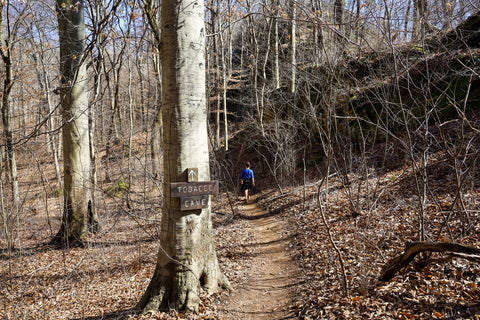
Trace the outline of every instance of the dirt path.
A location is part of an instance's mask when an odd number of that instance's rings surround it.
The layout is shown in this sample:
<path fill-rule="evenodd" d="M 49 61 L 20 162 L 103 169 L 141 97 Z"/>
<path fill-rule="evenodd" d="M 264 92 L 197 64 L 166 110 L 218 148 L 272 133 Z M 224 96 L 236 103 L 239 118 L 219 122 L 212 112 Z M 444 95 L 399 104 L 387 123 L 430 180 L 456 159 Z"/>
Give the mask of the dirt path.
<path fill-rule="evenodd" d="M 285 231 L 285 222 L 257 207 L 253 199 L 249 204 L 241 204 L 240 213 L 251 236 L 247 239 L 239 239 L 239 245 L 252 250 L 249 254 L 252 258 L 247 276 L 236 283 L 232 283 L 232 290 L 227 297 L 222 299 L 222 304 L 217 310 L 222 319 L 293 319 L 289 311 L 294 299 L 294 291 L 299 269 L 293 264 L 292 251 L 289 247 L 288 235 Z"/>

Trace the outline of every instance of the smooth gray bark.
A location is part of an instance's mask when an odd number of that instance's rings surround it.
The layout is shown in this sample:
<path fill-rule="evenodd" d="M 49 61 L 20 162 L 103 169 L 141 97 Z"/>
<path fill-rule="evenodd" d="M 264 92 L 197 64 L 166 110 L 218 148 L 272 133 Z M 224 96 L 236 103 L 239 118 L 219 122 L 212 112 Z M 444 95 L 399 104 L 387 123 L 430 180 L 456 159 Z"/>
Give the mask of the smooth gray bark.
<path fill-rule="evenodd" d="M 197 310 L 200 302 L 200 289 L 201 283 L 207 292 L 214 292 L 221 286 L 228 286 L 228 281 L 221 272 L 217 260 L 213 238 L 210 207 L 202 210 L 180 211 L 179 199 L 171 197 L 170 183 L 187 181 L 187 168 L 198 168 L 200 182 L 210 180 L 207 128 L 207 108 L 205 92 L 205 46 L 204 5 L 202 1 L 188 0 L 163 0 L 162 5 L 162 31 L 160 48 L 162 67 L 162 106 L 164 129 L 164 200 L 160 238 L 161 245 L 154 274 L 149 285 L 136 307 L 144 312 L 168 308 L 192 310 Z"/>
<path fill-rule="evenodd" d="M 89 226 L 93 228 L 92 231 L 98 231 L 98 221 L 91 208 L 91 165 L 89 135 L 87 79 L 86 68 L 83 57 L 85 45 L 85 32 L 83 0 L 57 0 L 57 12 L 59 28 L 61 87 L 57 90 L 60 95 L 63 121 L 62 135 L 63 139 L 64 179 L 64 205 L 62 223 L 59 231 L 51 242 L 57 242 L 82 241 L 86 238 Z"/>

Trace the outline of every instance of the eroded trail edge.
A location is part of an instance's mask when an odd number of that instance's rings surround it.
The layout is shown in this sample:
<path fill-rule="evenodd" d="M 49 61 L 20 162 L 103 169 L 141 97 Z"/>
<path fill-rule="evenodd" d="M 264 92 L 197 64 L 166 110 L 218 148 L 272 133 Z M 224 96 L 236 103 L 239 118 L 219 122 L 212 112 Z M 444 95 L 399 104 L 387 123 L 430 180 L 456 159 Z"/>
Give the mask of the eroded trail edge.
<path fill-rule="evenodd" d="M 295 292 L 295 287 L 299 273 L 299 270 L 293 262 L 293 252 L 289 245 L 289 237 L 286 231 L 286 222 L 268 212 L 261 209 L 253 202 L 240 205 L 240 213 L 245 227 L 249 231 L 248 236 L 238 239 L 239 252 L 246 252 L 249 257 L 248 273 L 232 284 L 232 291 L 223 295 L 221 304 L 217 310 L 222 319 L 283 319 L 294 318 L 290 311 L 294 302 Z"/>

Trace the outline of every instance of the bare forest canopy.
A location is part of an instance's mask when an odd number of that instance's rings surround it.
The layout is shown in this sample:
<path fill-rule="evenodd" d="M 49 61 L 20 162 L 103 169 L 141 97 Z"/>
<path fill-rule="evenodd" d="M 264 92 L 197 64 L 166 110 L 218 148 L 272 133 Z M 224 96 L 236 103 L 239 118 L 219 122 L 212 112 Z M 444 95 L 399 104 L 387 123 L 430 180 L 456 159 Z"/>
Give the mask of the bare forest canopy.
<path fill-rule="evenodd" d="M 265 197 L 259 202 L 271 214 L 289 221 L 292 246 L 304 277 L 298 281 L 298 300 L 290 307 L 298 318 L 413 318 L 470 317 L 479 312 L 478 266 L 474 262 L 439 261 L 431 247 L 406 257 L 407 263 L 395 264 L 386 284 L 377 283 L 382 267 L 408 243 L 480 248 L 480 172 L 478 168 L 480 149 L 480 4 L 470 0 L 268 0 L 207 0 L 205 14 L 206 93 L 211 180 L 220 180 L 220 196 L 213 198 L 214 224 L 222 245 L 218 250 L 221 268 L 236 266 L 248 255 L 237 251 L 232 230 L 239 231 L 238 177 L 245 161 L 251 161 L 255 172 L 256 192 Z M 114 0 L 80 1 L 64 6 L 62 1 L 13 0 L 0 2 L 0 87 L 1 95 L 0 154 L 0 319 L 100 318 L 133 308 L 147 285 L 154 267 L 164 198 L 163 148 L 162 87 L 160 2 L 153 0 Z M 79 249 L 67 240 L 65 251 L 52 246 L 67 206 L 64 163 L 72 158 L 63 130 L 82 118 L 88 145 L 80 151 L 89 172 L 82 191 L 87 193 L 88 226 Z M 85 68 L 86 109 L 69 114 L 63 95 L 78 78 L 66 79 L 60 52 L 70 52 L 70 61 Z M 72 53 L 78 43 L 60 45 L 58 14 L 63 10 L 75 12 L 80 4 L 84 4 L 85 30 L 81 51 Z M 211 311 L 206 297 L 199 318 Z M 434 261 L 426 272 L 424 261 Z M 232 271 L 229 277 L 235 280 L 238 275 Z M 460 287 L 460 298 L 454 292 Z"/>

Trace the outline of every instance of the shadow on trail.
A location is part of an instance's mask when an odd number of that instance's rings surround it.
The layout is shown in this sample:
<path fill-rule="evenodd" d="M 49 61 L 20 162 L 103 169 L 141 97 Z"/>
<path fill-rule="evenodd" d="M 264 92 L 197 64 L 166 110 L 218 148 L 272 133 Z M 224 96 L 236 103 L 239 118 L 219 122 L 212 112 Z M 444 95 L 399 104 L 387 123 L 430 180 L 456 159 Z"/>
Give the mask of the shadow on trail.
<path fill-rule="evenodd" d="M 229 246 L 221 246 L 217 248 L 218 252 L 222 252 L 222 250 L 229 250 L 226 254 L 227 258 L 252 257 L 264 254 L 260 251 L 254 250 L 279 245 L 282 243 L 291 241 L 295 236 L 295 234 L 286 233 L 282 232 L 280 227 L 273 225 L 271 226 L 272 222 L 266 220 L 264 226 L 274 232 L 279 237 L 266 241 L 259 241 L 243 243 L 239 243 L 234 249 Z M 258 206 L 259 197 L 253 197 L 249 202 L 241 204 L 244 207 L 240 209 L 241 213 L 237 213 L 236 218 L 251 221 L 257 221 L 256 223 L 259 227 L 263 224 L 261 220 L 278 215 L 291 206 L 298 204 L 298 201 L 294 201 L 275 210 L 269 211 Z M 282 249 L 280 248 L 274 249 L 270 248 L 270 253 L 281 253 Z M 254 249 L 252 250 L 247 250 L 245 249 Z"/>
<path fill-rule="evenodd" d="M 311 194 L 305 198 L 301 198 L 288 202 L 281 206 L 277 208 L 266 208 L 258 207 L 257 204 L 260 198 L 256 198 L 247 203 L 248 208 L 247 208 L 237 215 L 238 218 L 246 220 L 258 220 L 274 216 L 279 215 L 286 211 L 288 209 L 300 204 L 309 202 L 316 198 L 316 194 Z M 260 211 L 260 214 L 247 214 L 250 212 L 254 212 L 256 211 Z"/>
<path fill-rule="evenodd" d="M 223 254 L 226 258 L 254 257 L 262 254 L 262 252 L 254 252 L 244 250 L 246 249 L 256 249 L 270 246 L 280 244 L 286 241 L 291 241 L 296 236 L 292 234 L 287 237 L 282 237 L 278 239 L 270 241 L 262 242 L 257 242 L 245 244 L 241 244 L 237 245 L 234 249 L 228 246 L 221 246 L 217 247 L 217 253 L 222 254 L 222 253 L 224 249 L 229 251 L 225 254 Z M 280 249 L 271 249 L 269 253 L 280 253 L 283 251 L 279 248 Z"/>

